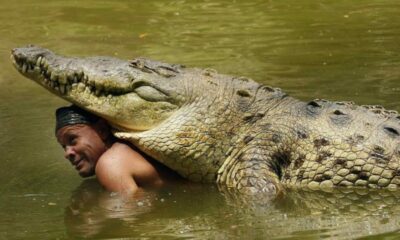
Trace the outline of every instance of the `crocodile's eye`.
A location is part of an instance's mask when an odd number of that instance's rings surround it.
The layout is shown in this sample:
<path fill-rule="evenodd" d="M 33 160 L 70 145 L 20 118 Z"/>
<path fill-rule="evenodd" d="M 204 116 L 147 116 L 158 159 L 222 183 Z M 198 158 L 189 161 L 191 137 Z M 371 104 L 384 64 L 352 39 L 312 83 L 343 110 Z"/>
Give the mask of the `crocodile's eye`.
<path fill-rule="evenodd" d="M 398 136 L 400 135 L 398 130 L 397 130 L 393 127 L 385 126 L 384 128 L 385 132 L 391 135 L 392 136 Z"/>
<path fill-rule="evenodd" d="M 163 101 L 167 101 L 168 97 L 168 96 L 154 88 L 150 86 L 141 86 L 139 87 L 138 87 L 134 90 L 138 95 L 140 97 L 147 101 L 154 102 Z"/>

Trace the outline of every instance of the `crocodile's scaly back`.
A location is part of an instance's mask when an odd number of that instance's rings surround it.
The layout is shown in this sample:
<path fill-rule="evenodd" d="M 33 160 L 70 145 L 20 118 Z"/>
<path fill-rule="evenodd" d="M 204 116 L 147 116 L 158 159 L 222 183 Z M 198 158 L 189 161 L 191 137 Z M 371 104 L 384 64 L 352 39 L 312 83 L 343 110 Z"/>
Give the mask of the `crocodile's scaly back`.
<path fill-rule="evenodd" d="M 319 187 L 330 187 L 334 185 L 349 186 L 392 187 L 397 187 L 400 182 L 399 159 L 400 155 L 399 120 L 397 112 L 393 111 L 388 111 L 379 106 L 357 106 L 350 102 L 331 102 L 323 100 L 314 100 L 305 105 L 303 112 L 304 116 L 297 126 L 298 138 L 295 142 L 291 164 L 285 170 L 282 175 L 282 182 L 293 185 L 307 185 L 312 188 Z"/>
<path fill-rule="evenodd" d="M 238 78 L 217 73 L 213 70 L 205 70 L 174 65 L 143 59 L 128 61 L 104 57 L 80 58 L 67 58 L 56 55 L 48 50 L 36 47 L 27 47 L 13 50 L 13 61 L 17 69 L 26 76 L 36 81 L 53 93 L 105 118 L 115 129 L 116 136 L 130 141 L 140 149 L 185 177 L 195 181 L 216 182 L 248 194 L 263 193 L 274 195 L 280 192 L 284 186 L 307 186 L 311 188 L 330 188 L 334 186 L 395 187 L 400 186 L 399 151 L 399 118 L 396 112 L 386 110 L 378 106 L 360 106 L 347 102 L 331 102 L 323 100 L 314 100 L 307 103 L 289 97 L 279 89 L 262 85 L 246 78 Z"/>

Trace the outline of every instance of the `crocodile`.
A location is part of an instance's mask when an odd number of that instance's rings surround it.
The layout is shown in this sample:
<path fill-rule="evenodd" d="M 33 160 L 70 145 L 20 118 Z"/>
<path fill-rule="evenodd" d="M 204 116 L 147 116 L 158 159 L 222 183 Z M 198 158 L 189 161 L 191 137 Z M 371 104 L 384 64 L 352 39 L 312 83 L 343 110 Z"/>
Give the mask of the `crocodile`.
<path fill-rule="evenodd" d="M 311 189 L 331 189 L 337 186 L 373 188 L 398 188 L 400 184 L 400 117 L 397 112 L 375 105 L 360 106 L 350 102 L 329 101 L 321 99 L 302 101 L 289 96 L 280 89 L 261 84 L 248 78 L 221 74 L 211 69 L 189 68 L 182 65 L 165 63 L 142 58 L 123 60 L 111 57 L 90 57 L 82 58 L 61 56 L 41 47 L 31 45 L 12 50 L 11 58 L 16 69 L 26 77 L 31 79 L 52 93 L 107 120 L 113 128 L 115 136 L 130 142 L 146 154 L 164 164 L 187 179 L 198 182 L 213 182 L 248 196 L 258 195 L 277 196 L 288 187 L 305 187 Z"/>

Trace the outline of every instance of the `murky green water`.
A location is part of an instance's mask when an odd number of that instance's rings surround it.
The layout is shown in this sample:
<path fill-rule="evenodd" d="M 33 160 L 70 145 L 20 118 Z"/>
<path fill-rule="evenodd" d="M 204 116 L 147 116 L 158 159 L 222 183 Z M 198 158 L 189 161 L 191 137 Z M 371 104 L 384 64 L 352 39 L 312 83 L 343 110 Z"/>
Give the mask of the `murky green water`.
<path fill-rule="evenodd" d="M 219 191 L 213 186 L 181 185 L 155 192 L 145 192 L 137 199 L 126 202 L 101 190 L 95 181 L 82 181 L 62 156 L 62 151 L 53 137 L 54 109 L 66 103 L 19 75 L 12 67 L 9 59 L 10 49 L 31 43 L 43 46 L 65 55 L 112 55 L 124 58 L 142 56 L 191 66 L 212 67 L 223 73 L 247 76 L 267 84 L 282 88 L 290 94 L 305 100 L 318 97 L 333 100 L 352 100 L 360 104 L 380 104 L 391 109 L 400 110 L 400 4 L 397 0 L 331 1 L 326 0 L 232 1 L 44 1 L 0 1 L 0 239 L 136 238 L 259 239 L 347 239 L 351 238 L 372 239 L 400 239 L 400 192 L 339 189 L 331 193 L 307 191 L 292 191 L 285 197 L 269 204 L 255 203 L 245 204 L 237 197 Z"/>

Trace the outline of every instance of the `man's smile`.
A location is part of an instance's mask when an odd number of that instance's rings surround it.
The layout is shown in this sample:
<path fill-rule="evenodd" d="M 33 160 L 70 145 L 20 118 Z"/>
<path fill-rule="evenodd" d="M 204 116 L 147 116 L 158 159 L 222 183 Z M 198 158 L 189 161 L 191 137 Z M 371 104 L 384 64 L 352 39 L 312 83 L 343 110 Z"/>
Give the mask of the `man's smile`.
<path fill-rule="evenodd" d="M 80 159 L 74 160 L 72 163 L 71 161 L 72 165 L 76 166 L 75 167 L 75 169 L 79 170 L 82 166 L 81 166 L 83 163 L 83 158 L 78 158 Z"/>

